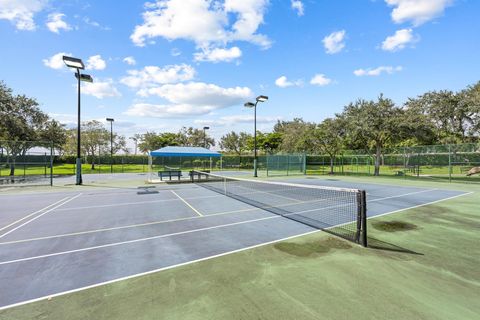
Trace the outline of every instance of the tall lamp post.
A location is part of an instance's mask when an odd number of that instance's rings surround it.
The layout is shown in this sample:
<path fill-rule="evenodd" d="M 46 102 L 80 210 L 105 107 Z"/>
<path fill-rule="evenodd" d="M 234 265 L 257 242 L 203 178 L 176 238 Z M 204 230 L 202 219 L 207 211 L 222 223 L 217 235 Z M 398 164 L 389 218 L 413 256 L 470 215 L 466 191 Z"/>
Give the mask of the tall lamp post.
<path fill-rule="evenodd" d="M 111 162 L 111 173 L 113 173 L 113 125 L 114 119 L 112 118 L 106 118 L 106 121 L 110 122 L 111 126 L 110 143 Z"/>
<path fill-rule="evenodd" d="M 81 164 L 81 103 L 81 90 L 80 81 L 90 82 L 94 82 L 91 76 L 86 74 L 82 74 L 79 72 L 85 68 L 84 64 L 81 59 L 65 56 L 63 56 L 63 60 L 66 66 L 72 68 L 76 69 L 75 77 L 77 78 L 78 82 L 78 97 L 77 120 L 77 147 L 76 170 L 76 185 L 82 185 Z"/>
<path fill-rule="evenodd" d="M 210 129 L 210 127 L 206 126 L 204 126 L 203 129 L 204 146 L 204 148 L 207 148 L 206 135 L 206 130 Z"/>
<path fill-rule="evenodd" d="M 254 108 L 254 177 L 258 177 L 257 170 L 257 141 L 256 136 L 257 132 L 256 127 L 256 109 L 258 102 L 264 102 L 268 100 L 268 96 L 263 95 L 259 95 L 256 99 L 256 103 L 248 102 L 247 102 L 243 105 L 248 108 Z"/>

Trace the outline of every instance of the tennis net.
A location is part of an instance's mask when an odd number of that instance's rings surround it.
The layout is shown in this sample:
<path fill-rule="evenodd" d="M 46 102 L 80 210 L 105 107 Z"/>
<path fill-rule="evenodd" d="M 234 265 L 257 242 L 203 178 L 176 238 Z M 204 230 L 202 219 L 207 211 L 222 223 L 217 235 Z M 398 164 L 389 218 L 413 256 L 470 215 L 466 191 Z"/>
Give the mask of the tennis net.
<path fill-rule="evenodd" d="M 272 181 L 253 180 L 219 175 L 194 170 L 190 176 L 193 182 L 205 188 L 227 196 L 255 207 L 330 233 L 360 244 L 367 247 L 366 212 L 366 194 L 364 190 L 331 187 L 312 185 L 306 185 Z"/>

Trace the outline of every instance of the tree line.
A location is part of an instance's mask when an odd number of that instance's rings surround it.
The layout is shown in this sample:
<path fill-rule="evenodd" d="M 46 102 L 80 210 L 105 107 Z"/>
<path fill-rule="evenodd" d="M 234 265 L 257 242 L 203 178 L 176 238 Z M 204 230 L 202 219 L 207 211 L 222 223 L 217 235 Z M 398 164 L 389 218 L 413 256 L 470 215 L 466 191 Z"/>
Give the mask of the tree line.
<path fill-rule="evenodd" d="M 345 106 L 342 112 L 319 123 L 308 122 L 298 118 L 288 121 L 278 121 L 270 133 L 257 132 L 257 147 L 265 153 L 300 153 L 323 154 L 330 156 L 330 169 L 333 173 L 334 158 L 346 150 L 362 150 L 375 156 L 375 175 L 379 174 L 380 162 L 383 149 L 388 147 L 478 142 L 480 133 L 480 81 L 457 92 L 447 90 L 427 92 L 414 98 L 409 98 L 403 105 L 396 105 L 392 100 L 381 95 L 375 100 L 360 99 Z M 240 155 L 253 149 L 252 137 L 249 133 L 232 131 L 221 138 L 220 145 L 222 150 Z"/>
<path fill-rule="evenodd" d="M 271 132 L 257 132 L 257 148 L 264 153 L 299 153 L 324 154 L 330 157 L 332 171 L 334 158 L 346 150 L 363 150 L 375 156 L 375 174 L 379 173 L 380 161 L 383 149 L 387 147 L 478 142 L 480 130 L 480 82 L 456 92 L 448 90 L 431 91 L 413 98 L 408 98 L 404 104 L 397 105 L 390 99 L 380 94 L 376 100 L 359 99 L 346 105 L 341 112 L 318 123 L 305 121 L 299 117 L 289 121 L 278 121 Z M 15 95 L 4 83 L 0 81 L 0 135 L 1 145 L 11 157 L 24 154 L 34 146 L 53 147 L 58 155 L 74 155 L 76 151 L 76 129 L 69 129 L 50 117 L 40 109 L 37 100 L 23 95 Z M 141 153 L 145 153 L 167 146 L 215 146 L 216 141 L 201 129 L 190 127 L 184 127 L 177 132 L 148 132 L 131 136 Z M 81 153 L 91 162 L 93 168 L 95 156 L 110 153 L 110 133 L 101 122 L 94 120 L 82 123 Z M 254 141 L 252 133 L 231 131 L 220 138 L 218 145 L 223 152 L 239 155 L 253 152 Z M 128 153 L 125 136 L 114 134 L 113 152 Z"/>

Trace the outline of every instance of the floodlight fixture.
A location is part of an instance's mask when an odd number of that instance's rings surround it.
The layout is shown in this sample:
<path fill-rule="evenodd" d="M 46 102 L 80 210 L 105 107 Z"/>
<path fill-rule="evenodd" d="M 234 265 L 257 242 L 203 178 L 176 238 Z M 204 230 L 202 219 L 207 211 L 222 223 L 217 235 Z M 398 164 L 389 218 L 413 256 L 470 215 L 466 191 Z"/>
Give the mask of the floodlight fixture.
<path fill-rule="evenodd" d="M 80 74 L 79 76 L 79 73 L 75 73 L 75 78 L 76 76 L 77 80 L 80 75 L 80 81 L 88 82 L 92 83 L 93 81 L 93 79 L 90 75 L 86 74 Z"/>
<path fill-rule="evenodd" d="M 246 102 L 244 105 L 244 107 L 251 108 L 255 107 L 255 104 L 251 102 Z"/>
<path fill-rule="evenodd" d="M 80 69 L 85 69 L 85 66 L 82 60 L 78 58 L 63 56 L 62 58 L 66 66 L 71 68 Z"/>
<path fill-rule="evenodd" d="M 257 102 L 264 102 L 268 100 L 268 96 L 263 95 L 259 95 L 256 99 Z"/>

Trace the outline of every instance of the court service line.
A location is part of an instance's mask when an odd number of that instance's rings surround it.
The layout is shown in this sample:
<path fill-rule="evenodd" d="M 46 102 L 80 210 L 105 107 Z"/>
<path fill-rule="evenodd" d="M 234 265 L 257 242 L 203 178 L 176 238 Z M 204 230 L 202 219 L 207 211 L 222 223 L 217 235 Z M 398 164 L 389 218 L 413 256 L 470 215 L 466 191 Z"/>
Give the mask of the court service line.
<path fill-rule="evenodd" d="M 8 225 L 1 228 L 0 227 L 0 231 L 4 231 L 3 230 L 8 228 L 36 214 L 48 209 L 49 208 L 55 205 L 60 202 L 65 200 L 70 197 L 66 197 L 53 203 L 47 206 L 32 213 L 31 213 L 24 217 L 13 222 Z"/>
<path fill-rule="evenodd" d="M 464 193 L 457 195 L 429 202 L 421 204 L 406 208 L 404 208 L 373 216 L 369 217 L 366 218 L 369 219 L 370 219 L 379 217 L 407 210 L 412 209 L 413 209 L 429 205 L 444 201 L 449 200 L 460 197 L 472 194 L 475 192 L 467 192 L 469 193 Z"/>
<path fill-rule="evenodd" d="M 131 279 L 155 273 L 175 268 L 213 259 L 248 250 L 296 238 L 312 234 L 322 230 L 314 230 L 287 237 L 258 244 L 209 256 L 172 265 L 151 270 L 144 272 L 131 275 L 86 286 L 44 296 L 0 307 L 0 311 L 44 300 L 53 298 L 97 287 Z"/>
<path fill-rule="evenodd" d="M 262 208 L 254 207 L 244 209 L 236 210 L 214 213 L 206 215 L 173 219 L 158 221 L 154 221 L 145 223 L 122 226 L 117 227 L 103 228 L 85 231 L 75 232 L 56 235 L 10 241 L 4 242 L 0 242 L 0 246 L 4 245 L 35 241 L 83 235 L 87 234 L 105 232 L 154 225 L 175 222 L 192 220 L 204 217 L 217 216 L 245 212 L 260 210 L 266 210 L 274 206 L 267 206 Z M 410 193 L 408 193 L 396 196 L 380 198 L 371 200 L 367 200 L 367 203 L 385 200 L 392 198 L 401 197 L 417 193 L 437 190 L 439 189 L 429 189 Z M 320 211 L 337 207 L 343 206 L 345 205 L 337 205 L 324 208 L 318 208 L 285 214 L 290 215 L 315 211 Z M 306 201 L 299 203 L 286 204 L 275 206 L 276 207 L 284 207 L 325 201 L 325 199 L 321 199 L 319 200 Z M 206 198 L 204 197 L 193 197 L 188 199 Z M 59 209 L 56 211 L 72 209 L 70 208 L 65 208 L 63 209 Z M 179 201 L 176 199 L 168 199 L 170 200 Z M 352 223 L 350 222 L 344 223 L 346 224 Z M 220 197 L 223 196 L 219 194 Z"/>
<path fill-rule="evenodd" d="M 423 193 L 428 192 L 440 190 L 436 188 L 433 189 L 429 189 L 413 192 L 408 193 L 399 195 L 391 196 L 376 199 L 368 200 L 367 198 L 367 202 L 374 202 L 379 201 L 396 198 L 402 197 L 415 194 Z"/>
<path fill-rule="evenodd" d="M 201 213 L 195 208 L 191 205 L 184 199 L 178 195 L 175 191 L 171 190 L 170 191 L 184 203 L 195 212 L 198 216 L 202 217 L 204 215 Z"/>
<path fill-rule="evenodd" d="M 167 234 L 148 237 L 124 241 L 89 247 L 78 249 L 70 250 L 47 254 L 12 260 L 8 261 L 4 261 L 0 262 L 0 265 L 4 265 L 34 260 L 51 257 L 64 255 L 68 254 L 88 251 L 105 248 L 141 242 L 174 236 L 215 229 L 238 225 L 265 220 L 281 218 L 282 216 L 274 215 L 276 216 L 271 216 L 237 222 L 225 224 L 220 225 L 189 230 Z"/>
<path fill-rule="evenodd" d="M 57 210 L 58 211 L 82 210 L 89 209 L 102 208 L 122 206 L 135 205 L 147 204 L 152 203 L 159 203 L 171 201 L 179 201 L 178 197 L 173 199 L 169 199 L 153 200 L 147 201 L 129 202 L 112 204 L 98 205 L 87 206 L 77 207 L 62 208 Z M 203 199 L 219 197 L 225 196 L 220 194 L 214 194 L 216 195 L 204 196 L 191 197 L 183 198 L 187 200 Z M 168 191 L 173 191 L 171 190 L 165 190 Z"/>
<path fill-rule="evenodd" d="M 25 239 L 8 241 L 4 242 L 0 242 L 0 246 L 3 245 L 13 244 L 26 242 L 44 240 L 51 239 L 81 235 L 93 233 L 105 232 L 118 230 L 132 228 L 148 226 L 174 222 L 185 221 L 193 220 L 201 218 L 205 218 L 237 213 L 248 212 L 273 208 L 273 206 L 271 206 L 260 208 L 251 206 L 247 204 L 250 208 L 236 210 L 213 213 L 206 215 L 181 218 L 165 220 L 155 221 L 145 223 L 114 227 L 83 231 L 61 234 L 56 235 Z M 305 204 L 326 201 L 323 199 L 319 200 L 305 201 L 300 204 Z M 281 207 L 286 207 L 296 205 L 300 203 L 293 203 L 289 204 L 278 205 L 274 208 Z M 64 210 L 66 209 L 60 209 L 57 211 Z M 314 210 L 319 210 L 318 208 Z"/>
<path fill-rule="evenodd" d="M 1 235 L 0 234 L 0 239 L 11 233 L 16 230 L 26 225 L 35 220 L 48 213 L 65 204 L 77 198 L 81 195 L 81 193 L 74 196 L 51 208 L 34 217 L 31 219 L 16 227 Z"/>

